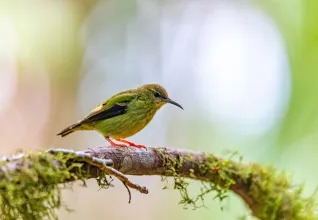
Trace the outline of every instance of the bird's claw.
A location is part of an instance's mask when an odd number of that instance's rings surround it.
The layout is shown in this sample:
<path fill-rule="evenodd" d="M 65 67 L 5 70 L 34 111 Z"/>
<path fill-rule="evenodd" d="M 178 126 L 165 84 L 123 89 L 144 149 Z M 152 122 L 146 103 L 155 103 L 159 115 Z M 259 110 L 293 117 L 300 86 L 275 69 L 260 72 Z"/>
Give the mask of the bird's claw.
<path fill-rule="evenodd" d="M 114 145 L 110 145 L 113 147 L 119 147 L 124 148 L 128 148 L 128 146 L 124 144 L 118 144 Z"/>
<path fill-rule="evenodd" d="M 138 145 L 134 144 L 133 145 L 129 145 L 129 146 L 139 148 L 143 148 L 147 150 L 147 147 L 143 145 L 140 145 L 136 144 Z"/>
<path fill-rule="evenodd" d="M 147 150 L 147 147 L 143 145 L 136 144 L 132 142 L 122 139 L 116 139 L 117 141 L 122 142 L 128 144 L 128 146 L 137 148 L 141 149 L 142 148 Z"/>
<path fill-rule="evenodd" d="M 118 147 L 127 148 L 128 146 L 124 144 L 119 144 L 112 141 L 109 137 L 105 137 L 105 139 L 109 142 L 112 147 Z"/>

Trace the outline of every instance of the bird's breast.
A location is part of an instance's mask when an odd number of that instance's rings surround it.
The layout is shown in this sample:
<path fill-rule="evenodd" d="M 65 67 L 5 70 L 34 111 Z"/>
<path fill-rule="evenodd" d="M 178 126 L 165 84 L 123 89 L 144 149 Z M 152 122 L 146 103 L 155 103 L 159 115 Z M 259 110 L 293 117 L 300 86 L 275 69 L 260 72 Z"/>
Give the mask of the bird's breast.
<path fill-rule="evenodd" d="M 129 109 L 125 114 L 113 117 L 103 121 L 96 125 L 96 129 L 105 136 L 109 136 L 113 138 L 126 138 L 131 136 L 137 133 L 141 130 L 151 121 L 157 111 L 154 109 Z"/>

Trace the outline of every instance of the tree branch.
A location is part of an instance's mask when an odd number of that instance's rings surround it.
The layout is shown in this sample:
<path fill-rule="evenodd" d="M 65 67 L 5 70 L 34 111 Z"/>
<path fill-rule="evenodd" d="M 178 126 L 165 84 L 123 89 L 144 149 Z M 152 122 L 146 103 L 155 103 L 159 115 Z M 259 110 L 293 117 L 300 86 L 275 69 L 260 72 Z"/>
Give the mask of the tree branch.
<path fill-rule="evenodd" d="M 163 148 L 150 148 L 146 151 L 142 149 L 130 148 L 108 147 L 99 147 L 76 152 L 60 149 L 52 149 L 48 151 L 50 153 L 43 153 L 24 155 L 20 155 L 13 158 L 7 158 L 0 167 L 0 187 L 4 187 L 5 180 L 12 180 L 16 176 L 22 172 L 34 170 L 38 180 L 45 187 L 62 183 L 70 182 L 80 179 L 84 181 L 89 178 L 100 178 L 102 174 L 108 174 L 116 177 L 123 182 L 130 195 L 129 187 L 135 189 L 143 193 L 149 193 L 146 188 L 131 182 L 125 175 L 150 175 L 171 176 L 178 180 L 185 178 L 197 180 L 213 184 L 213 190 L 220 192 L 220 190 L 230 190 L 242 198 L 249 208 L 254 216 L 260 219 L 295 219 L 299 220 L 306 219 L 316 219 L 314 199 L 310 198 L 306 199 L 301 197 L 301 187 L 296 188 L 290 184 L 284 174 L 279 174 L 273 167 L 267 167 L 256 164 L 243 164 L 239 161 L 234 161 L 230 159 L 222 159 L 210 154 L 175 149 Z M 50 174 L 49 179 L 47 173 L 41 174 L 42 170 L 48 170 L 48 166 L 53 170 L 55 174 Z M 2 195 L 0 202 L 0 206 L 9 205 L 3 201 L 6 197 Z M 105 185 L 109 185 L 105 176 L 103 180 Z M 32 187 L 28 178 L 29 183 L 25 187 Z M 219 194 L 219 198 L 222 199 L 224 195 Z M 19 183 L 27 180 L 19 179 Z M 180 191 L 185 189 L 181 186 Z M 30 174 L 32 180 L 34 176 Z M 39 182 L 35 184 L 39 187 Z M 54 218 L 54 213 L 50 213 Z"/>

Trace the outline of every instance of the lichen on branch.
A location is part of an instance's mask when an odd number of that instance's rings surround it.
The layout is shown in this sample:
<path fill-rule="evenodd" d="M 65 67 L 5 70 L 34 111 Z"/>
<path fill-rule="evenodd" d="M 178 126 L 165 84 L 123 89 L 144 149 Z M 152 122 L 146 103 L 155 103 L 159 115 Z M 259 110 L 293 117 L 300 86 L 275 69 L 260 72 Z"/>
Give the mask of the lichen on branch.
<path fill-rule="evenodd" d="M 70 171 L 76 167 L 80 169 L 83 164 L 74 162 L 70 165 L 66 163 L 70 158 L 63 156 L 52 155 L 47 153 L 32 153 L 13 162 L 9 161 L 2 161 L 0 167 L 0 201 L 1 219 L 5 220 L 22 219 L 41 219 L 45 217 L 52 219 L 56 219 L 55 209 L 59 208 L 63 205 L 61 201 L 61 193 L 59 183 L 67 184 L 68 180 L 72 179 L 76 180 L 80 178 Z"/>
<path fill-rule="evenodd" d="M 292 186 L 285 174 L 280 173 L 273 168 L 256 164 L 243 164 L 240 160 L 222 159 L 211 154 L 202 153 L 166 148 L 150 148 L 146 151 L 142 149 L 130 148 L 100 147 L 77 152 L 60 149 L 52 149 L 46 152 L 30 153 L 4 159 L 0 162 L 0 219 L 41 219 L 45 217 L 51 219 L 56 219 L 55 210 L 63 206 L 61 197 L 60 184 L 68 185 L 72 182 L 78 180 L 84 181 L 90 178 L 95 178 L 102 189 L 113 185 L 108 177 L 119 178 L 128 190 L 130 199 L 130 188 L 144 193 L 148 192 L 146 188 L 130 181 L 126 175 L 159 175 L 163 177 L 173 177 L 175 189 L 179 190 L 182 198 L 180 204 L 197 206 L 198 202 L 203 201 L 203 197 L 213 191 L 221 201 L 226 198 L 229 190 L 240 196 L 250 209 L 253 216 L 266 220 L 276 220 L 280 219 L 303 220 L 317 219 L 316 206 L 314 197 L 306 198 L 301 197 L 302 186 Z M 187 179 L 202 181 L 202 190 L 200 194 L 193 198 L 189 196 L 187 187 L 189 183 Z"/>

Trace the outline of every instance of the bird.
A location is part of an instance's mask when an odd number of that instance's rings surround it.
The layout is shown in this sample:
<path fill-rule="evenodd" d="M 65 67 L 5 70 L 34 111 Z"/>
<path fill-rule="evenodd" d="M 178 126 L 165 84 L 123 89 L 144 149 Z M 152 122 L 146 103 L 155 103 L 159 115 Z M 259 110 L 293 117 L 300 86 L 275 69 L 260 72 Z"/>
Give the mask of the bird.
<path fill-rule="evenodd" d="M 85 130 L 93 130 L 98 132 L 105 137 L 106 141 L 108 141 L 111 146 L 118 147 L 127 147 L 127 146 L 139 148 L 146 148 L 144 145 L 136 144 L 125 139 L 137 133 L 147 126 L 159 109 L 165 104 L 169 103 L 183 109 L 181 105 L 169 98 L 168 94 L 165 88 L 157 84 L 147 84 L 118 93 L 114 95 L 107 100 L 103 102 L 90 112 L 88 116 L 74 124 L 69 126 L 56 135 L 63 137 L 76 131 Z M 112 139 L 113 139 L 124 144 L 115 143 Z"/>

